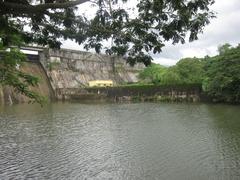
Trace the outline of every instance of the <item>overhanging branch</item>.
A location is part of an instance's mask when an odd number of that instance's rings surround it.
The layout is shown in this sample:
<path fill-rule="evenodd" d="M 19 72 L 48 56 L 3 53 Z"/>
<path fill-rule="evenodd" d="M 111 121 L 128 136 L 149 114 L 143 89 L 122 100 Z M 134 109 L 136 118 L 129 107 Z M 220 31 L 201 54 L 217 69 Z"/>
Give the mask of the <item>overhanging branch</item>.
<path fill-rule="evenodd" d="M 48 9 L 62 9 L 75 6 L 89 1 L 91 0 L 76 0 L 74 1 L 70 1 L 62 3 L 50 3 L 34 5 L 30 5 L 17 3 L 5 2 L 0 2 L 0 13 L 11 13 L 11 11 L 17 13 L 15 12 L 22 13 L 36 13 L 44 11 Z"/>

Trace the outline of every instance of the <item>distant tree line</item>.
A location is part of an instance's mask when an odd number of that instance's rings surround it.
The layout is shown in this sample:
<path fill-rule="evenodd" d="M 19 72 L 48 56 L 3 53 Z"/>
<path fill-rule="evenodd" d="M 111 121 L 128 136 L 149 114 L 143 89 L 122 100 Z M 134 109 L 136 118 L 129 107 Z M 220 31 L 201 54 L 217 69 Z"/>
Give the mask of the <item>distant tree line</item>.
<path fill-rule="evenodd" d="M 166 67 L 158 64 L 152 64 L 146 68 L 139 74 L 140 82 L 145 83 L 161 85 L 169 85 L 200 84 L 204 92 L 218 102 L 223 102 L 240 103 L 240 45 L 233 47 L 229 44 L 224 44 L 218 48 L 219 55 L 212 57 L 207 56 L 203 58 L 186 58 L 182 59 L 175 65 L 170 67 Z"/>

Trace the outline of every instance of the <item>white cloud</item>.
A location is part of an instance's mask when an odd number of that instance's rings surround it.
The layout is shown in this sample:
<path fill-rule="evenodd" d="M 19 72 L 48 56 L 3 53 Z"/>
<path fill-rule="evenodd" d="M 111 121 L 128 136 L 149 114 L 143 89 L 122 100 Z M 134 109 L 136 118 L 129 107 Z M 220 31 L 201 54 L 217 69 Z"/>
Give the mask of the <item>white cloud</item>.
<path fill-rule="evenodd" d="M 175 65 L 176 61 L 174 59 L 166 58 L 154 58 L 154 62 L 157 63 L 158 63 L 165 66 L 170 66 Z"/>
<path fill-rule="evenodd" d="M 217 18 L 213 19 L 209 25 L 205 28 L 204 33 L 199 35 L 199 40 L 189 43 L 182 45 L 168 45 L 164 48 L 162 53 L 158 55 L 158 59 L 154 61 L 158 62 L 162 59 L 164 60 L 170 58 L 169 65 L 174 61 L 175 63 L 182 58 L 189 57 L 203 57 L 206 55 L 212 56 L 217 54 L 217 48 L 220 44 L 229 43 L 233 45 L 240 43 L 239 29 L 240 29 L 240 0 L 230 0 L 224 1 L 220 0 L 216 0 L 216 2 L 212 8 L 216 13 Z"/>

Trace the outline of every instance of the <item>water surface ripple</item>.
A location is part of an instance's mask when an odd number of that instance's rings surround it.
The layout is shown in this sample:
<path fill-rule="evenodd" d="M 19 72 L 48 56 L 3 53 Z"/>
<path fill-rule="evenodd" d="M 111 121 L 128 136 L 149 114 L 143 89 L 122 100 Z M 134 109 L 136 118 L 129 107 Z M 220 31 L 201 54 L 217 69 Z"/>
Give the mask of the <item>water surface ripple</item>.
<path fill-rule="evenodd" d="M 213 179 L 221 180 L 234 179 L 240 179 L 240 107 L 227 105 L 185 104 L 151 103 L 129 104 L 81 104 L 60 103 L 48 105 L 40 109 L 38 105 L 20 105 L 9 107 L 0 107 L 0 180 L 11 179 L 49 179 L 53 180 L 66 179 L 83 179 L 102 180 L 106 179 L 127 180 L 160 180 Z"/>

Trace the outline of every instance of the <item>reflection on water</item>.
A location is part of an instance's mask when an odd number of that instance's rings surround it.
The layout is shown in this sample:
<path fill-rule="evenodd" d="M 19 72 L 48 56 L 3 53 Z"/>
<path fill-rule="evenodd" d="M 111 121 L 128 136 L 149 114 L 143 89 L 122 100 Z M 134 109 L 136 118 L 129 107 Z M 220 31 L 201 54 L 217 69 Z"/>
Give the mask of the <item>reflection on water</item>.
<path fill-rule="evenodd" d="M 171 104 L 163 103 L 159 104 L 151 103 L 129 104 L 76 104 L 60 103 L 46 106 L 40 109 L 38 105 L 22 105 L 0 108 L 0 179 L 120 179 L 124 180 L 147 179 L 219 179 L 240 179 L 240 106 L 192 104 Z"/>

